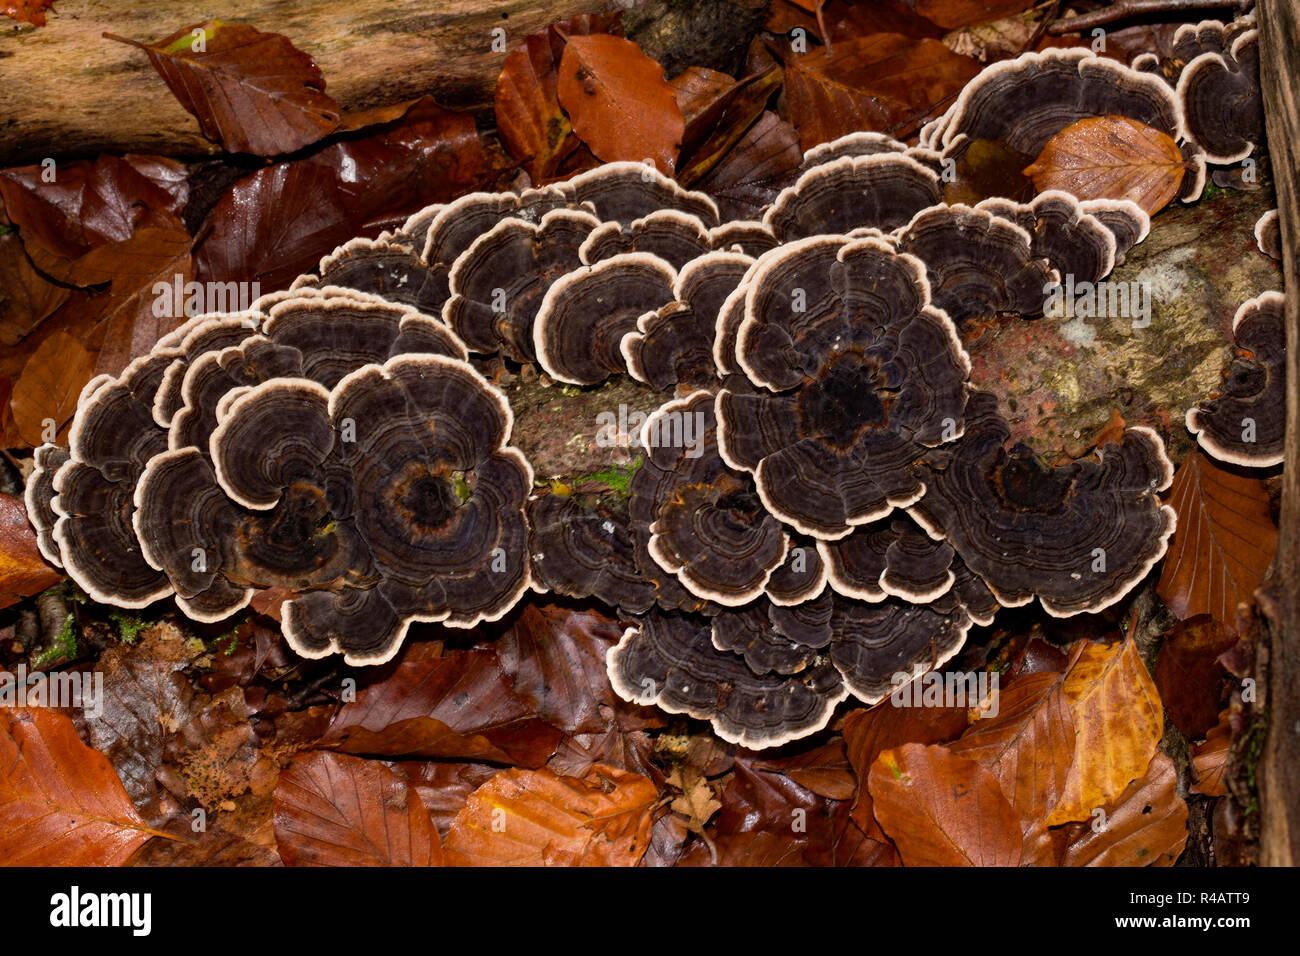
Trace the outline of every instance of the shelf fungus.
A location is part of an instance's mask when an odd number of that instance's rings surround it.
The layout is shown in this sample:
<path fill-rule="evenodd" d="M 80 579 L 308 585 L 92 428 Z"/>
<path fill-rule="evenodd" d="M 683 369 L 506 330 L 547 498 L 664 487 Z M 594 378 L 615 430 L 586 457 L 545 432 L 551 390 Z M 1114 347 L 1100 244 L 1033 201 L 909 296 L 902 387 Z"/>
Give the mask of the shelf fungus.
<path fill-rule="evenodd" d="M 1233 319 L 1233 333 L 1237 354 L 1224 370 L 1222 390 L 1189 410 L 1186 416 L 1186 424 L 1204 450 L 1221 461 L 1252 467 L 1266 467 L 1280 464 L 1284 460 L 1286 400 L 1284 296 L 1277 292 L 1267 292 L 1241 305 Z"/>
<path fill-rule="evenodd" d="M 1057 468 L 1045 467 L 1025 444 L 1005 447 L 1011 430 L 997 412 L 997 398 L 989 393 L 973 392 L 966 410 L 966 431 L 959 441 L 938 448 L 927 458 L 927 494 L 909 509 L 912 516 L 935 540 L 946 539 L 965 564 L 986 583 L 1002 606 L 1020 606 L 1038 598 L 1047 613 L 1059 617 L 1103 610 L 1126 595 L 1164 554 L 1175 525 L 1175 514 L 1157 496 L 1172 480 L 1173 469 L 1158 435 L 1146 427 L 1127 428 L 1120 443 L 1101 446 L 1098 460 L 1082 459 Z"/>
<path fill-rule="evenodd" d="M 1276 261 L 1280 261 L 1282 257 L 1282 251 L 1279 212 L 1276 208 L 1264 213 L 1256 223 L 1254 230 L 1257 246 L 1260 252 Z"/>
<path fill-rule="evenodd" d="M 753 473 L 758 494 L 769 512 L 805 535 L 829 540 L 846 536 L 851 530 L 919 500 L 926 486 L 911 470 L 928 448 L 960 437 L 970 363 L 949 317 L 931 305 L 923 263 L 879 239 L 816 237 L 789 244 L 761 261 L 750 278 L 736 352 L 738 363 L 759 391 L 751 395 L 723 388 L 715 400 L 720 453 L 729 466 Z"/>
<path fill-rule="evenodd" d="M 1238 162 L 1250 156 L 1263 138 L 1264 122 L 1260 83 L 1260 59 L 1258 33 L 1253 29 L 1237 34 L 1228 47 L 1205 49 L 1183 67 L 1177 81 L 1177 94 L 1182 105 L 1187 135 L 1203 148 L 1207 162 L 1218 164 Z"/>
<path fill-rule="evenodd" d="M 411 244 L 390 237 L 376 239 L 356 238 L 343 245 L 321 260 L 316 274 L 301 277 L 291 286 L 295 290 L 308 287 L 331 286 L 342 287 L 380 296 L 394 303 L 409 305 L 425 314 L 439 315 L 448 295 L 446 271 L 432 269 L 422 260 Z"/>
<path fill-rule="evenodd" d="M 786 242 L 820 234 L 844 234 L 860 227 L 872 227 L 887 231 L 903 226 L 919 211 L 940 202 L 941 179 L 934 170 L 903 153 L 883 152 L 869 155 L 848 155 L 808 169 L 794 184 L 781 192 L 766 213 L 764 221 L 782 241 Z"/>

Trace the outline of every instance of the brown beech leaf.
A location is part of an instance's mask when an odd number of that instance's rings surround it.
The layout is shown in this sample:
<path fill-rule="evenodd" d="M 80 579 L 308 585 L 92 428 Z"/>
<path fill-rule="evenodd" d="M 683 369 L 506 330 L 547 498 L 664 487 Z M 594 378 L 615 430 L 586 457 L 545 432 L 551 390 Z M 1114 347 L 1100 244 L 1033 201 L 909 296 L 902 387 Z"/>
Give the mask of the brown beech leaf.
<path fill-rule="evenodd" d="M 850 800 L 857 789 L 855 776 L 846 754 L 845 742 L 841 737 L 809 750 L 786 757 L 760 760 L 755 765 L 760 768 L 783 774 L 817 795 L 836 800 Z"/>
<path fill-rule="evenodd" d="M 1157 688 L 1139 654 L 1136 643 L 1130 638 L 1111 645 L 1088 642 L 1066 676 L 1063 689 L 1074 723 L 1074 757 L 1061 798 L 1047 818 L 1049 826 L 1090 818 L 1094 809 L 1108 804 L 1147 768 L 1163 734 L 1163 708 Z"/>
<path fill-rule="evenodd" d="M 1074 732 L 1073 719 L 1065 699 L 1062 677 L 1054 674 L 1029 674 L 1016 680 L 1005 690 L 998 693 L 998 715 L 976 720 L 957 741 L 949 745 L 950 751 L 980 762 L 992 772 L 1020 818 L 1025 832 L 1045 818 L 1062 794 L 1074 755 Z"/>
<path fill-rule="evenodd" d="M 1029 202 L 1034 196 L 1033 183 L 1021 172 L 1034 157 L 1010 149 L 1000 141 L 985 139 L 973 140 L 956 165 L 951 178 L 944 177 L 944 201 L 948 203 L 973 205 L 984 199 L 997 196 L 1013 199 L 1019 202 Z"/>
<path fill-rule="evenodd" d="M 127 865 L 138 867 L 173 867 L 190 866 L 223 867 L 246 866 L 273 867 L 282 866 L 283 862 L 274 847 L 261 845 L 217 825 L 209 825 L 207 829 L 198 833 L 190 833 L 177 840 L 157 839 L 150 840 L 133 856 Z"/>
<path fill-rule="evenodd" d="M 1208 612 L 1226 632 L 1235 634 L 1238 604 L 1253 603 L 1253 593 L 1260 585 L 1277 550 L 1277 530 L 1270 516 L 1268 493 L 1260 478 L 1221 466 L 1197 449 L 1190 453 L 1174 476 L 1168 500 L 1177 515 L 1177 527 L 1163 565 L 1156 592 L 1181 620 Z"/>
<path fill-rule="evenodd" d="M 359 691 L 355 702 L 343 706 L 321 743 L 347 752 L 380 755 L 483 760 L 537 767 L 549 758 L 564 733 L 541 720 L 512 689 L 493 649 L 475 649 L 440 657 L 403 661 L 388 677 Z"/>
<path fill-rule="evenodd" d="M 67 288 L 49 281 L 35 269 L 24 250 L 21 240 L 16 234 L 0 235 L 0 348 L 17 344 L 68 299 L 70 292 Z"/>
<path fill-rule="evenodd" d="M 35 534 L 28 521 L 23 500 L 0 493 L 0 608 L 4 608 L 54 585 L 62 576 L 47 564 L 37 548 Z"/>
<path fill-rule="evenodd" d="M 774 113 L 765 111 L 730 151 L 695 186 L 716 199 L 722 219 L 760 219 L 763 207 L 770 203 L 782 189 L 794 182 L 803 159 L 797 131 Z"/>
<path fill-rule="evenodd" d="M 761 116 L 772 93 L 782 85 L 783 70 L 773 66 L 764 72 L 753 74 L 735 82 L 689 117 L 684 131 L 677 179 L 687 187 L 695 184 L 724 158 Z"/>
<path fill-rule="evenodd" d="M 979 71 L 976 61 L 954 53 L 937 40 L 883 33 L 835 43 L 831 51 L 823 49 L 786 62 L 785 91 L 791 120 L 798 129 L 803 150 L 858 130 L 873 130 L 903 136 L 910 134 L 935 107 L 943 107 Z"/>
<path fill-rule="evenodd" d="M 568 37 L 559 68 L 558 97 L 572 123 L 575 132 L 603 162 L 652 160 L 663 173 L 673 175 L 684 130 L 684 119 L 659 64 L 645 55 L 631 40 L 604 34 Z"/>
<path fill-rule="evenodd" d="M 198 119 L 203 134 L 230 152 L 269 156 L 291 152 L 315 142 L 339 125 L 338 105 L 324 92 L 325 80 L 313 58 L 294 47 L 288 36 L 263 32 L 244 24 L 211 20 L 182 29 L 155 43 L 146 44 L 109 34 L 105 36 L 144 49 L 151 63 L 184 108 Z"/>
<path fill-rule="evenodd" d="M 949 30 L 971 24 L 984 23 L 1012 14 L 1024 11 L 1028 5 L 1024 0 L 916 0 L 914 11 L 944 29 Z"/>
<path fill-rule="evenodd" d="M 138 814 L 107 757 L 82 743 L 69 716 L 44 708 L 4 708 L 0 708 L 0 807 L 0 858 L 9 866 L 115 866 L 123 864 L 152 834 Z"/>
<path fill-rule="evenodd" d="M 868 785 L 880 825 L 897 847 L 905 866 L 1016 866 L 1020 863 L 1022 838 L 1019 817 L 1002 792 L 994 775 L 974 760 L 954 754 L 942 745 L 908 744 L 883 752 L 871 766 Z"/>
<path fill-rule="evenodd" d="M 1228 791 L 1224 777 L 1231 744 L 1230 711 L 1224 710 L 1216 725 L 1209 729 L 1206 739 L 1195 748 L 1192 761 L 1196 781 L 1190 788 L 1191 792 L 1211 796 L 1225 796 Z"/>
<path fill-rule="evenodd" d="M 1104 806 L 1101 814 L 1086 822 L 1073 824 L 1065 828 L 1064 835 L 1068 845 L 1061 859 L 1061 866 L 1170 866 L 1181 853 L 1187 838 L 1188 806 L 1177 792 L 1177 776 L 1172 760 L 1162 752 L 1156 752 L 1143 776 L 1133 781 L 1114 802 Z"/>
<path fill-rule="evenodd" d="M 1224 681 L 1228 674 L 1217 658 L 1236 643 L 1237 637 L 1227 633 L 1208 615 L 1201 615 L 1178 623 L 1164 636 L 1154 670 L 1154 677 L 1171 720 L 1185 736 L 1193 740 L 1200 739 L 1218 722 Z"/>
<path fill-rule="evenodd" d="M 597 734 L 607 729 L 608 723 L 599 711 L 601 704 L 616 706 L 620 701 L 613 693 L 606 675 L 605 654 L 621 638 L 624 628 L 617 622 L 594 611 L 578 611 L 558 605 L 528 606 L 520 613 L 511 629 L 496 642 L 495 649 L 504 671 L 511 679 L 514 691 L 539 717 L 570 734 Z"/>
<path fill-rule="evenodd" d="M 1167 134 L 1127 117 L 1103 116 L 1084 118 L 1061 130 L 1049 140 L 1036 160 L 1024 170 L 1039 191 L 1059 189 L 1072 193 L 1081 199 L 1131 199 L 1152 215 L 1176 197 L 1185 172 L 1184 162 L 1177 144 Z"/>
<path fill-rule="evenodd" d="M 636 866 L 649 845 L 653 810 L 659 799 L 657 787 L 645 777 L 598 765 L 583 778 L 561 776 L 548 770 L 504 770 L 475 791 L 453 821 L 445 842 L 447 864 L 459 866 L 516 866 L 563 865 Z"/>
<path fill-rule="evenodd" d="M 10 403 L 19 435 L 27 446 L 35 447 L 47 439 L 46 421 L 53 420 L 55 432 L 61 434 L 75 412 L 80 391 L 94 373 L 94 358 L 84 346 L 69 334 L 60 330 L 46 338 L 29 357 L 13 390 Z"/>
<path fill-rule="evenodd" d="M 45 10 L 52 9 L 54 0 L 4 0 L 3 11 L 5 15 L 19 22 L 25 22 L 38 26 L 46 26 Z"/>
<path fill-rule="evenodd" d="M 402 761 L 392 765 L 392 769 L 414 787 L 428 810 L 440 835 L 445 838 L 454 817 L 465 805 L 471 793 L 498 773 L 501 768 L 486 764 L 439 761 L 430 762 Z"/>
<path fill-rule="evenodd" d="M 287 865 L 337 866 L 440 866 L 443 861 L 442 846 L 431 815 L 413 786 L 382 763 L 318 750 L 296 758 L 281 774 L 273 799 L 274 828 L 280 855 Z"/>

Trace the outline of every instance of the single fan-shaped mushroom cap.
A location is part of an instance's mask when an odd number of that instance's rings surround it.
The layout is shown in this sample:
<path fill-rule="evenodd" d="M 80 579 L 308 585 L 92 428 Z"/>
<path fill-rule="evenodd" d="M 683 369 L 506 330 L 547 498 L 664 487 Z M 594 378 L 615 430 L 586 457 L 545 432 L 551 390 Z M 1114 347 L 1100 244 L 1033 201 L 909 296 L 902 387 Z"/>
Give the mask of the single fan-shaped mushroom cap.
<path fill-rule="evenodd" d="M 659 210 L 672 209 L 692 215 L 709 228 L 719 225 L 720 217 L 716 203 L 706 194 L 685 189 L 650 165 L 644 163 L 624 161 L 604 164 L 592 170 L 578 174 L 564 184 L 576 202 L 589 204 L 601 220 L 630 224 Z"/>
<path fill-rule="evenodd" d="M 257 332 L 266 317 L 259 304 L 274 301 L 265 295 L 248 311 L 226 315 L 203 315 L 189 321 L 159 342 L 151 354 L 167 353 L 173 355 L 173 359 L 166 367 L 154 395 L 151 412 L 155 423 L 162 428 L 169 427 L 173 417 L 184 405 L 182 386 L 189 364 L 203 354 L 238 344 Z"/>
<path fill-rule="evenodd" d="M 799 605 L 817 598 L 823 594 L 828 580 L 828 569 L 816 545 L 815 540 L 792 533 L 785 560 L 770 576 L 766 588 L 766 596 L 775 605 L 786 607 Z"/>
<path fill-rule="evenodd" d="M 1220 394 L 1202 401 L 1186 413 L 1186 424 L 1203 449 L 1219 460 L 1245 466 L 1264 467 L 1283 463 L 1285 452 L 1286 383 L 1285 353 L 1284 297 L 1280 292 L 1267 292 L 1241 305 L 1234 318 L 1233 331 L 1237 355 L 1224 371 L 1224 385 Z"/>
<path fill-rule="evenodd" d="M 836 669 L 825 662 L 818 662 L 796 675 L 755 675 L 739 655 L 717 651 L 712 642 L 709 622 L 685 615 L 652 611 L 635 626 L 628 628 L 620 642 L 607 653 L 607 669 L 614 691 L 625 700 L 641 704 L 654 704 L 671 713 L 681 713 L 710 721 L 716 734 L 729 742 L 752 748 L 775 747 L 818 731 L 828 723 L 836 705 L 848 694 Z"/>
<path fill-rule="evenodd" d="M 761 258 L 748 282 L 745 320 L 738 335 L 737 358 L 750 382 L 777 393 L 741 394 L 726 388 L 716 398 L 720 453 L 731 467 L 753 472 L 758 493 L 769 511 L 804 534 L 832 540 L 919 499 L 926 487 L 910 470 L 927 447 L 960 437 L 970 363 L 949 318 L 931 306 L 923 263 L 877 239 L 848 240 L 836 237 L 818 237 L 787 245 L 781 255 Z"/>
<path fill-rule="evenodd" d="M 1163 80 L 1087 50 L 1075 48 L 1033 52 L 989 66 L 968 83 L 945 116 L 937 140 L 932 132 L 928 144 L 950 157 L 961 148 L 960 137 L 969 142 L 980 139 L 997 140 L 1016 151 L 1036 157 L 1054 134 L 1083 118 L 1111 115 L 1128 117 L 1160 130 L 1176 140 L 1182 137 L 1183 119 L 1177 96 Z"/>
<path fill-rule="evenodd" d="M 428 231 L 436 217 L 446 208 L 446 203 L 436 203 L 425 207 L 409 216 L 394 235 L 394 240 L 411 246 L 419 253 L 423 251 L 426 245 Z"/>
<path fill-rule="evenodd" d="M 553 283 L 545 294 L 534 324 L 534 349 L 540 366 L 554 379 L 572 384 L 587 385 L 599 383 L 611 374 L 627 370 L 621 347 L 623 337 L 636 329 L 639 317 L 672 301 L 677 274 L 670 264 L 648 253 L 630 253 L 606 259 L 593 266 L 575 270 Z"/>
<path fill-rule="evenodd" d="M 58 568 L 63 568 L 62 557 L 53 534 L 54 526 L 58 518 L 53 506 L 54 491 L 53 482 L 56 472 L 70 459 L 70 450 L 64 446 L 44 444 L 34 449 L 34 469 L 28 479 L 24 495 L 27 516 L 37 533 L 36 538 L 38 549 L 45 559 Z"/>
<path fill-rule="evenodd" d="M 449 294 L 446 270 L 431 269 L 410 245 L 393 239 L 370 239 L 358 236 L 321 259 L 317 274 L 300 277 L 291 288 L 295 290 L 307 287 L 332 286 L 346 288 L 379 296 L 391 302 L 408 305 L 425 314 L 438 316 Z"/>
<path fill-rule="evenodd" d="M 756 258 L 769 250 L 778 246 L 780 241 L 763 222 L 738 220 L 724 223 L 710 230 L 710 247 L 719 251 L 738 251 L 752 258 Z"/>
<path fill-rule="evenodd" d="M 1014 312 L 1028 318 L 1040 315 L 1044 299 L 1044 286 L 1057 278 L 1047 262 L 1034 252 L 1031 236 L 1023 227 L 987 211 L 960 205 L 939 205 L 919 212 L 898 234 L 899 249 L 920 259 L 925 264 L 933 303 L 957 323 L 980 317 L 991 318 L 1005 312 Z"/>
<path fill-rule="evenodd" d="M 888 520 L 857 528 L 849 536 L 833 542 L 819 542 L 818 548 L 828 568 L 829 581 L 833 590 L 844 596 L 875 603 L 882 601 L 891 596 L 915 603 L 929 603 L 949 592 L 957 579 L 952 567 L 956 553 L 946 541 L 932 538 L 910 520 L 895 516 Z"/>
<path fill-rule="evenodd" d="M 821 234 L 843 234 L 859 227 L 873 227 L 888 231 L 906 224 L 918 210 L 937 204 L 941 197 L 940 178 L 933 170 L 904 154 L 889 152 L 863 156 L 847 156 L 810 168 L 791 186 L 781 192 L 766 213 L 763 221 L 784 242 Z"/>
<path fill-rule="evenodd" d="M 577 205 L 567 183 L 535 189 L 526 189 L 519 193 L 497 193 L 479 192 L 468 194 L 442 207 L 430 220 L 426 229 L 422 257 L 429 266 L 449 268 L 473 242 L 503 219 L 512 218 L 535 222 L 551 210 Z"/>
<path fill-rule="evenodd" d="M 637 252 L 651 253 L 668 262 L 676 269 L 681 269 L 685 264 L 709 251 L 713 247 L 710 232 L 696 216 L 676 210 L 666 208 L 626 224 L 615 221 L 603 223 L 592 231 L 580 249 L 581 263 L 590 265 L 616 255 Z"/>
<path fill-rule="evenodd" d="M 762 595 L 772 573 L 785 559 L 788 541 L 779 521 L 764 510 L 748 475 L 728 468 L 717 451 L 713 394 L 700 390 L 683 399 L 668 402 L 649 416 L 642 428 L 641 439 L 646 458 L 629 485 L 632 514 L 650 516 L 648 551 L 655 563 L 676 577 L 691 593 L 725 606 L 739 606 Z"/>
<path fill-rule="evenodd" d="M 1099 448 L 1100 461 L 1081 459 L 1056 469 L 1043 466 L 1030 448 L 1022 444 L 1005 448 L 1011 429 L 998 414 L 996 396 L 976 391 L 966 409 L 966 432 L 958 442 L 935 450 L 930 457 L 926 496 L 912 506 L 909 513 L 934 537 L 945 536 L 968 567 L 982 578 L 1003 606 L 1020 606 L 1037 597 L 1050 615 L 1061 617 L 1102 610 L 1125 596 L 1163 555 L 1176 522 L 1173 509 L 1161 504 L 1156 493 L 1168 487 L 1174 473 L 1159 435 L 1144 426 L 1127 429 L 1120 443 Z"/>
<path fill-rule="evenodd" d="M 1228 51 L 1202 53 L 1186 65 L 1178 80 L 1177 93 L 1183 108 L 1188 135 L 1203 148 L 1207 162 L 1222 164 L 1237 162 L 1249 156 L 1263 137 L 1263 111 L 1260 86 L 1258 32 L 1251 30 L 1236 37 Z"/>
<path fill-rule="evenodd" d="M 774 672 L 780 674 L 796 674 L 814 662 L 819 650 L 829 645 L 832 635 L 831 619 L 833 603 L 830 595 L 823 595 L 820 599 L 792 607 L 778 606 L 766 600 L 760 600 L 741 608 L 720 613 L 712 618 L 712 642 L 716 649 L 741 655 L 752 672 L 758 676 Z"/>
<path fill-rule="evenodd" d="M 1150 230 L 1150 216 L 1136 203 L 1130 200 L 1102 199 L 1087 199 L 1080 203 L 1083 213 L 1092 216 L 1111 232 L 1115 240 L 1115 265 L 1122 264 L 1128 251 L 1146 238 Z"/>
<path fill-rule="evenodd" d="M 714 338 L 721 308 L 727 297 L 738 288 L 754 259 L 736 252 L 711 252 L 690 262 L 678 274 L 674 288 L 674 301 L 655 312 L 645 314 L 638 319 L 636 330 L 627 334 L 622 340 L 621 349 L 632 377 L 660 390 L 666 390 L 679 383 L 703 387 L 718 377 L 714 359 Z"/>
<path fill-rule="evenodd" d="M 819 144 L 806 151 L 800 169 L 804 171 L 844 157 L 859 157 L 886 154 L 904 154 L 939 173 L 942 166 L 941 154 L 924 143 L 917 147 L 909 147 L 904 143 L 883 133 L 868 131 L 856 131 L 829 142 Z"/>
<path fill-rule="evenodd" d="M 1086 212 L 1080 200 L 1068 193 L 1058 190 L 1048 190 L 1038 195 L 1029 203 L 1023 204 L 999 197 L 982 200 L 975 208 L 1017 223 L 1029 233 L 1032 241 L 1032 255 L 1046 259 L 1062 281 L 1072 275 L 1075 282 L 1095 282 L 1111 272 L 1114 266 L 1117 247 L 1116 234 L 1093 215 Z"/>
<path fill-rule="evenodd" d="M 1282 256 L 1279 211 L 1275 208 L 1264 213 L 1257 222 L 1254 228 L 1254 232 L 1259 250 L 1264 254 L 1275 260 L 1280 261 Z"/>
<path fill-rule="evenodd" d="M 530 548 L 534 586 L 575 598 L 594 597 L 606 604 L 632 614 L 642 614 L 655 604 L 657 593 L 654 583 L 643 578 L 638 564 L 635 539 L 625 518 L 601 507 L 586 509 L 575 498 L 554 494 L 545 494 L 529 502 Z"/>
<path fill-rule="evenodd" d="M 451 268 L 451 296 L 442 313 L 444 320 L 474 351 L 489 353 L 503 349 L 510 357 L 522 362 L 534 360 L 532 336 L 535 317 L 547 291 L 556 280 L 581 266 L 580 248 L 600 223 L 593 215 L 584 211 L 561 209 L 545 213 L 537 223 L 507 218 L 476 239 Z"/>

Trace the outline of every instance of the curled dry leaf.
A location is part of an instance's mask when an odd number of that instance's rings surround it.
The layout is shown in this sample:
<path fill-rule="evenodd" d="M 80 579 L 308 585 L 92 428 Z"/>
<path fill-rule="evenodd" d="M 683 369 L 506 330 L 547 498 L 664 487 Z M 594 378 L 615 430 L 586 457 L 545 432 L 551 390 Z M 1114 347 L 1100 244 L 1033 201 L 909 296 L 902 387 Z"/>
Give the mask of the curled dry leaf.
<path fill-rule="evenodd" d="M 1163 708 L 1159 693 L 1131 638 L 1110 645 L 1088 642 L 1065 678 L 1063 689 L 1074 723 L 1074 757 L 1062 796 L 1046 820 L 1049 826 L 1090 818 L 1095 808 L 1105 806 L 1146 770 L 1163 734 Z"/>
<path fill-rule="evenodd" d="M 949 748 L 952 752 L 978 761 L 992 772 L 1020 817 L 1022 829 L 1027 831 L 1044 820 L 1064 791 L 1068 774 L 1074 755 L 1074 724 L 1064 693 L 1063 681 L 1058 674 L 1027 674 L 1016 680 L 1004 691 L 998 691 L 998 716 L 978 720 Z"/>
<path fill-rule="evenodd" d="M 716 84 L 718 76 L 724 78 L 727 85 L 701 103 L 698 99 L 686 101 L 680 84 L 693 70 L 712 75 L 717 72 L 697 67 L 691 67 L 672 81 L 686 121 L 678 166 L 678 181 L 689 187 L 695 184 L 727 155 L 762 114 L 771 95 L 782 83 L 783 73 L 776 66 L 734 82 L 728 74 L 717 74 L 708 84 L 700 84 L 704 91 Z"/>
<path fill-rule="evenodd" d="M 684 119 L 661 67 L 630 40 L 605 34 L 569 37 L 561 60 L 557 94 L 572 123 L 574 131 L 599 159 L 605 162 L 651 160 L 664 174 L 673 175 L 684 130 Z"/>
<path fill-rule="evenodd" d="M 292 152 L 323 137 L 339 125 L 338 105 L 324 92 L 325 80 L 313 58 L 294 47 L 289 38 L 277 33 L 264 33 L 248 25 L 211 20 L 182 29 L 151 45 L 108 35 L 142 49 L 182 106 L 198 119 L 203 134 L 229 151 L 268 156 Z"/>
<path fill-rule="evenodd" d="M 35 534 L 28 521 L 24 504 L 20 499 L 0 494 L 0 608 L 4 608 L 54 585 L 62 576 L 46 564 L 37 547 Z"/>
<path fill-rule="evenodd" d="M 136 811 L 107 757 L 82 743 L 69 716 L 44 708 L 0 708 L 0 805 L 0 857 L 7 866 L 121 866 L 152 834 Z"/>
<path fill-rule="evenodd" d="M 78 340 L 61 330 L 47 337 L 29 357 L 13 390 L 10 405 L 19 436 L 26 445 L 34 448 L 51 436 L 47 430 L 47 422 L 54 422 L 53 431 L 61 437 L 76 410 L 80 390 L 94 373 L 94 358 Z"/>
<path fill-rule="evenodd" d="M 1189 454 L 1174 476 L 1168 501 L 1177 514 L 1177 528 L 1165 559 L 1156 592 L 1181 620 L 1207 613 L 1228 633 L 1236 633 L 1237 606 L 1241 603 L 1253 603 L 1253 594 L 1262 582 L 1277 550 L 1277 529 L 1270 516 L 1267 490 L 1259 478 L 1219 465 L 1198 449 Z"/>
<path fill-rule="evenodd" d="M 1019 817 L 1002 792 L 995 776 L 975 761 L 937 745 L 908 744 L 882 753 L 871 766 L 868 784 L 879 824 L 897 847 L 905 866 L 1016 866 L 1020 863 L 1022 838 Z"/>
<path fill-rule="evenodd" d="M 646 777 L 598 765 L 582 778 L 561 776 L 551 771 L 514 769 L 499 773 L 473 793 L 453 821 L 444 845 L 448 865 L 507 866 L 570 865 L 636 866 L 650 843 L 652 811 L 659 799 L 656 786 Z"/>
<path fill-rule="evenodd" d="M 1078 823 L 1065 828 L 1065 837 L 1069 842 L 1061 860 L 1061 866 L 1169 866 L 1176 860 L 1187 841 L 1188 804 L 1177 794 L 1177 776 L 1172 760 L 1162 752 L 1156 752 L 1144 774 L 1130 784 L 1116 800 L 1102 808 L 1102 814 L 1085 823 Z"/>
<path fill-rule="evenodd" d="M 274 827 L 280 854 L 287 865 L 342 866 L 437 866 L 443 863 L 442 847 L 430 813 L 413 786 L 381 762 L 319 751 L 297 757 L 281 775 L 274 796 Z"/>
<path fill-rule="evenodd" d="M 782 189 L 794 182 L 802 159 L 799 136 L 795 128 L 771 112 L 764 112 L 739 141 L 696 186 L 716 199 L 723 219 L 761 219 L 763 207 L 773 201 Z"/>
<path fill-rule="evenodd" d="M 0 348 L 17 344 L 68 299 L 70 292 L 66 287 L 52 282 L 35 269 L 25 252 L 18 235 L 0 235 Z"/>
<path fill-rule="evenodd" d="M 1176 624 L 1164 637 L 1154 669 L 1154 677 L 1170 718 L 1182 733 L 1190 739 L 1200 739 L 1218 722 L 1224 681 L 1227 673 L 1218 658 L 1236 643 L 1237 638 L 1227 633 L 1206 614 Z"/>
<path fill-rule="evenodd" d="M 1036 160 L 1024 170 L 1039 191 L 1059 189 L 1072 193 L 1081 199 L 1130 199 L 1151 215 L 1166 205 L 1177 195 L 1186 169 L 1178 145 L 1167 134 L 1130 118 L 1118 116 L 1087 117 L 1061 130 L 1049 140 Z"/>
<path fill-rule="evenodd" d="M 1195 748 L 1192 760 L 1196 781 L 1190 788 L 1191 792 L 1211 796 L 1224 796 L 1228 793 L 1225 776 L 1231 745 L 1230 711 L 1224 710 L 1216 725 L 1209 729 L 1206 739 Z"/>

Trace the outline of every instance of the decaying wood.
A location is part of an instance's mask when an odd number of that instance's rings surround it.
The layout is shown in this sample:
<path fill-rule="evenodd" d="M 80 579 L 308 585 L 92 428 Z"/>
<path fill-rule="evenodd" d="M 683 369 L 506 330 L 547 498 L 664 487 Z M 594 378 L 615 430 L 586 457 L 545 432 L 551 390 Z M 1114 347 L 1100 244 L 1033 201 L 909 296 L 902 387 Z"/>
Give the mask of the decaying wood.
<path fill-rule="evenodd" d="M 1261 0 L 1258 15 L 1261 39 L 1261 68 L 1267 133 L 1281 220 L 1283 263 L 1286 284 L 1287 368 L 1288 379 L 1286 457 L 1278 556 L 1275 567 L 1272 599 L 1264 603 L 1270 614 L 1269 666 L 1267 702 L 1269 724 L 1259 772 L 1262 819 L 1261 860 L 1265 865 L 1292 866 L 1300 862 L 1300 587 L 1300 473 L 1295 466 L 1300 460 L 1300 297 L 1295 286 L 1300 273 L 1300 179 L 1297 174 L 1300 152 L 1300 12 L 1293 0 Z"/>
<path fill-rule="evenodd" d="M 193 0 L 143 5 L 124 0 L 77 0 L 49 11 L 47 26 L 0 29 L 0 166 L 95 154 L 100 151 L 152 153 L 189 158 L 215 153 L 219 149 L 200 135 L 197 121 L 180 107 L 140 50 L 102 38 L 105 31 L 151 42 L 212 17 L 215 8 Z M 469 108 L 490 104 L 493 86 L 508 50 L 553 20 L 606 8 L 609 0 L 353 0 L 309 0 L 288 4 L 275 0 L 228 0 L 220 8 L 220 18 L 287 35 L 297 47 L 315 57 L 327 80 L 327 91 L 345 111 L 388 105 L 431 92 L 444 106 Z"/>

